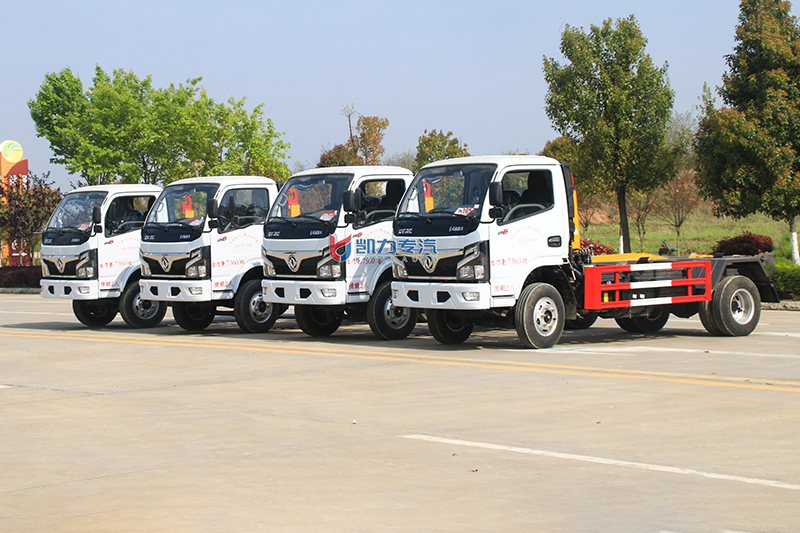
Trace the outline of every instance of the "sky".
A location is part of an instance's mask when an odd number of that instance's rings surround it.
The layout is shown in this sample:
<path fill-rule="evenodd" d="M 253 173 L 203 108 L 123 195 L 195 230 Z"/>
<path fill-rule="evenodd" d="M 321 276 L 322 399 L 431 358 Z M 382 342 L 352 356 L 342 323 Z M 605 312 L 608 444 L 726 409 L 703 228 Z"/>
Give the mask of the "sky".
<path fill-rule="evenodd" d="M 425 129 L 452 131 L 474 156 L 513 151 L 536 153 L 557 136 L 544 110 L 547 87 L 542 70 L 543 56 L 566 63 L 558 48 L 566 25 L 588 29 L 606 20 L 635 16 L 648 42 L 646 50 L 658 67 L 668 63 L 668 78 L 675 95 L 674 112 L 696 111 L 704 82 L 715 88 L 726 70 L 725 55 L 732 52 L 740 4 L 731 0 L 598 1 L 594 0 L 529 1 L 417 0 L 262 1 L 150 0 L 94 1 L 2 0 L 4 56 L 0 89 L 0 139 L 20 142 L 32 173 L 51 172 L 50 179 L 65 193 L 76 180 L 63 166 L 51 164 L 49 141 L 37 137 L 27 104 L 35 96 L 47 73 L 69 68 L 82 79 L 85 89 L 91 86 L 96 64 L 108 72 L 121 68 L 143 78 L 150 75 L 156 88 L 200 77 L 210 97 L 217 101 L 246 97 L 248 109 L 264 103 L 264 111 L 291 146 L 287 163 L 291 170 L 316 166 L 321 151 L 348 139 L 348 125 L 341 108 L 351 103 L 361 115 L 385 117 L 390 121 L 383 142 L 386 157 L 414 150 Z"/>

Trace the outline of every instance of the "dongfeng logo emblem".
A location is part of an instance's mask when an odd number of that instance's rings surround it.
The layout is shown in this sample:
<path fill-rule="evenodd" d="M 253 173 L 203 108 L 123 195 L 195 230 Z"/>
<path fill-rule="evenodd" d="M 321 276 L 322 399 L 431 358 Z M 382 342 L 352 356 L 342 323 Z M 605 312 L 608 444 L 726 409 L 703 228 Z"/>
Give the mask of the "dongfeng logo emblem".
<path fill-rule="evenodd" d="M 168 257 L 164 256 L 161 259 L 160 263 L 163 268 L 165 272 L 169 272 L 171 265 L 171 263 Z"/>
<path fill-rule="evenodd" d="M 434 271 L 438 262 L 438 257 L 431 255 L 426 255 L 422 258 L 421 263 L 426 272 L 431 273 Z"/>
<path fill-rule="evenodd" d="M 56 266 L 59 272 L 62 273 L 63 273 L 64 269 L 64 263 L 62 259 L 63 258 L 58 258 L 56 262 Z"/>
<path fill-rule="evenodd" d="M 299 267 L 300 263 L 295 255 L 290 255 L 287 261 L 287 265 L 288 265 L 292 272 L 297 272 L 297 271 Z"/>

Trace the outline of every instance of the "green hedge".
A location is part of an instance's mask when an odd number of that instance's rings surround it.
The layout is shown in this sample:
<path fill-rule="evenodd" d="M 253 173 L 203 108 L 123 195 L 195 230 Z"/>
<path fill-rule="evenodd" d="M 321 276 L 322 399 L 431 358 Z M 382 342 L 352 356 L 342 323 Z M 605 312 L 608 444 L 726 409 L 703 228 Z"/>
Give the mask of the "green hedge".
<path fill-rule="evenodd" d="M 800 295 L 800 265 L 788 264 L 781 262 L 776 264 L 775 270 L 772 275 L 772 279 L 776 287 L 779 292 L 786 292 L 791 291 L 796 295 Z"/>

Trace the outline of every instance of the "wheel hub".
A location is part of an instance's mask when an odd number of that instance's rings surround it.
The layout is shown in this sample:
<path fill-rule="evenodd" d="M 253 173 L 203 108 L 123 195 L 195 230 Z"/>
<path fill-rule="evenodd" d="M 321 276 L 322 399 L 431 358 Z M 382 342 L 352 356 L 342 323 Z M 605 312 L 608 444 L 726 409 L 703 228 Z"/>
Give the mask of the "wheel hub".
<path fill-rule="evenodd" d="M 270 318 L 272 311 L 272 304 L 268 303 L 263 300 L 263 294 L 259 292 L 252 297 L 249 303 L 249 309 L 251 317 L 257 322 L 262 323 L 266 321 Z"/>
<path fill-rule="evenodd" d="M 393 328 L 398 329 L 406 325 L 409 319 L 409 313 L 407 308 L 394 306 L 391 298 L 386 301 L 384 305 L 383 314 L 386 320 L 386 323 Z"/>
<path fill-rule="evenodd" d="M 747 324 L 753 317 L 755 310 L 755 304 L 752 296 L 747 290 L 739 289 L 733 293 L 731 300 L 731 315 L 736 322 L 740 324 Z"/>
<path fill-rule="evenodd" d="M 535 305 L 533 316 L 534 327 L 539 335 L 546 337 L 554 333 L 558 322 L 558 312 L 555 302 L 549 298 L 541 298 Z"/>

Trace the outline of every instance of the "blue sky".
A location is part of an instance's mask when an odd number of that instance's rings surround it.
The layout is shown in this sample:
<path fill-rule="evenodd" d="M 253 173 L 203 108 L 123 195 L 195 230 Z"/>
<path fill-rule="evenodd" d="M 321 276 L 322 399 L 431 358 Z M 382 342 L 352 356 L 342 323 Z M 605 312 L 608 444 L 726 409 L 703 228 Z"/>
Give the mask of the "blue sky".
<path fill-rule="evenodd" d="M 547 88 L 542 73 L 543 55 L 564 61 L 558 49 L 565 24 L 586 29 L 605 20 L 635 15 L 648 41 L 647 51 L 658 66 L 668 63 L 668 77 L 675 94 L 675 112 L 693 111 L 705 82 L 716 88 L 726 68 L 724 56 L 732 51 L 739 12 L 738 1 L 625 1 L 565 0 L 558 2 L 496 0 L 492 2 L 460 1 L 263 1 L 72 1 L 25 0 L 3 3 L 4 78 L 0 90 L 0 138 L 20 141 L 32 172 L 51 171 L 51 177 L 62 190 L 68 190 L 70 177 L 62 166 L 50 164 L 49 142 L 37 138 L 26 102 L 35 96 L 47 73 L 70 67 L 89 87 L 97 63 L 108 72 L 121 67 L 141 77 L 151 75 L 157 88 L 203 76 L 202 84 L 216 101 L 247 96 L 247 108 L 263 103 L 266 114 L 291 145 L 289 165 L 315 166 L 321 150 L 347 139 L 347 121 L 339 112 L 345 104 L 353 104 L 360 114 L 386 117 L 390 122 L 384 141 L 387 156 L 414 149 L 424 129 L 448 129 L 467 144 L 471 153 L 484 155 L 513 150 L 535 153 L 556 135 L 543 109 Z"/>

